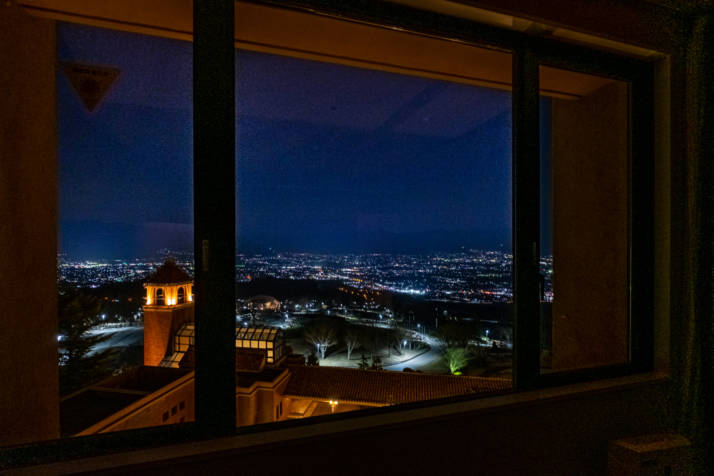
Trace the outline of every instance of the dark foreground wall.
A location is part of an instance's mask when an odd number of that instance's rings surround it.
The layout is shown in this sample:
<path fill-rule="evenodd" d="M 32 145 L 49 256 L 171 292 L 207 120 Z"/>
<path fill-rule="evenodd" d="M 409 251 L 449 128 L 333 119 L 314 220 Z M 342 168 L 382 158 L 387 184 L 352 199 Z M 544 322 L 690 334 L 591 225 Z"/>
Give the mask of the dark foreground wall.
<path fill-rule="evenodd" d="M 55 22 L 29 16 L 8 1 L 0 4 L 0 304 L 0 420 L 0 446 L 59 437 L 57 330 L 56 253 L 57 247 L 56 216 L 57 209 L 55 91 Z"/>
<path fill-rule="evenodd" d="M 212 453 L 199 457 L 182 457 L 179 452 L 169 460 L 114 469 L 110 474 L 164 474 L 179 475 L 210 474 L 214 476 L 226 474 L 363 474 L 367 475 L 392 474 L 585 475 L 606 474 L 607 442 L 612 439 L 661 431 L 667 428 L 666 393 L 667 383 L 661 382 L 639 384 L 636 388 L 603 390 L 540 401 L 535 403 L 518 403 L 512 406 L 378 428 L 352 431 L 248 449 Z M 115 464 L 122 464 L 123 458 L 116 458 Z M 339 423 L 349 427 L 348 421 Z"/>

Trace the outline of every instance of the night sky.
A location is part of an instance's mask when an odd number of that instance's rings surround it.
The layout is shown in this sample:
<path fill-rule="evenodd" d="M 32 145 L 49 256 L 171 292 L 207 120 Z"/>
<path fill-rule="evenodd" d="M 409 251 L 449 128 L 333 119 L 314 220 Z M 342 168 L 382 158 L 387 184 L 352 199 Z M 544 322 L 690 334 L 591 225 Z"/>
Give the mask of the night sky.
<path fill-rule="evenodd" d="M 241 51 L 237 56 L 237 218 L 239 251 L 379 252 L 426 252 L 476 248 L 511 249 L 511 101 L 509 92 L 272 55 Z M 58 59 L 119 67 L 121 75 L 94 114 L 86 111 L 61 70 L 57 78 L 60 170 L 60 251 L 74 258 L 125 258 L 153 256 L 159 248 L 192 249 L 192 172 L 191 43 L 61 24 L 58 35 Z"/>

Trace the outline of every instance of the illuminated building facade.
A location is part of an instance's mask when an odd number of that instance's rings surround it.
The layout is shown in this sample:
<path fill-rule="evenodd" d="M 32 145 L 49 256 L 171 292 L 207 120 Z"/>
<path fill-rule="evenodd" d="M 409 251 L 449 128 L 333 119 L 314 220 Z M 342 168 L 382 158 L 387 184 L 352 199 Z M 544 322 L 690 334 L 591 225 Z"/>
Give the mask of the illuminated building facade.
<path fill-rule="evenodd" d="M 279 311 L 281 307 L 280 302 L 272 296 L 259 295 L 250 298 L 246 300 L 246 304 L 249 309 L 257 311 Z"/>
<path fill-rule="evenodd" d="M 146 290 L 144 312 L 144 365 L 151 366 L 158 365 L 173 346 L 173 339 L 180 328 L 185 324 L 194 321 L 193 284 L 192 278 L 172 260 L 168 260 L 147 279 L 144 286 Z"/>

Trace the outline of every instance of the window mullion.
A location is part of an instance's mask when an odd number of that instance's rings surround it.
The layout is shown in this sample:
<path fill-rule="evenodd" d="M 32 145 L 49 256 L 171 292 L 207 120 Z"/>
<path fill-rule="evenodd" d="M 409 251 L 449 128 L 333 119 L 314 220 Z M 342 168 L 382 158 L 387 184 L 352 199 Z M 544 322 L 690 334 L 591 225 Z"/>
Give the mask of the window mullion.
<path fill-rule="evenodd" d="M 533 52 L 528 46 L 515 49 L 513 57 L 513 194 L 514 332 L 513 372 L 515 389 L 522 390 L 534 387 L 539 371 L 540 333 L 539 300 L 539 244 L 540 200 L 539 111 L 538 62 Z"/>
<path fill-rule="evenodd" d="M 196 296 L 195 313 L 196 330 L 195 405 L 196 421 L 201 433 L 214 435 L 233 432 L 236 422 L 235 393 L 235 179 L 235 102 L 234 0 L 194 0 L 194 41 L 193 46 L 194 76 L 194 243 Z"/>
<path fill-rule="evenodd" d="M 629 307 L 628 312 L 630 328 L 630 362 L 634 371 L 648 371 L 652 369 L 654 350 L 653 308 L 654 302 L 654 182 L 652 160 L 654 154 L 652 141 L 654 124 L 652 71 L 647 67 L 644 73 L 639 74 L 631 83 L 630 124 L 630 153 L 629 214 Z"/>

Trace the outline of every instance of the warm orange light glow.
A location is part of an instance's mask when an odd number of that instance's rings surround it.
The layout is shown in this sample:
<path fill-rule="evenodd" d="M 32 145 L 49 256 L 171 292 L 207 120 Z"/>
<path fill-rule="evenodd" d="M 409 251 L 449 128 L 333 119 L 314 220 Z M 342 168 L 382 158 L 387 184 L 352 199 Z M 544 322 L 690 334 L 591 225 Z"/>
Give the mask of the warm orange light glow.
<path fill-rule="evenodd" d="M 179 290 L 183 288 L 183 295 L 188 298 L 183 304 L 194 301 L 191 295 L 188 292 L 192 283 L 162 284 L 157 284 L 147 283 L 143 285 L 146 289 L 146 306 L 157 305 L 172 306 L 179 305 Z M 163 304 L 156 304 L 156 294 L 159 289 L 162 291 L 164 297 Z"/>

